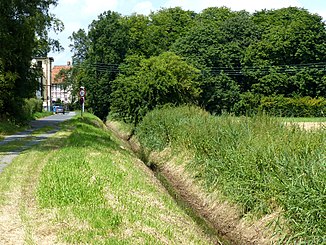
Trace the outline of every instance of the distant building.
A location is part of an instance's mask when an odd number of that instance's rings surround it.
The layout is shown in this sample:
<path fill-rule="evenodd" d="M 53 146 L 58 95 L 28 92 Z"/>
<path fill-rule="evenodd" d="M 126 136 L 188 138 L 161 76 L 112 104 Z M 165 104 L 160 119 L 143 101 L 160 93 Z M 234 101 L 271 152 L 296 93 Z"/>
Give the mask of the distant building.
<path fill-rule="evenodd" d="M 49 111 L 51 111 L 52 105 L 51 90 L 52 78 L 52 64 L 54 60 L 53 57 L 35 57 L 32 61 L 33 65 L 37 66 L 42 69 L 42 74 L 38 79 L 39 83 L 39 87 L 37 91 L 36 92 L 36 97 L 43 100 L 43 108 Z"/>
<path fill-rule="evenodd" d="M 66 84 L 63 75 L 61 78 L 59 74 L 61 70 L 68 70 L 72 68 L 69 61 L 68 63 L 67 61 L 67 65 L 57 65 L 53 67 L 52 72 L 52 86 L 51 93 L 52 101 L 55 102 L 59 100 L 64 104 L 71 103 L 72 97 L 71 98 L 72 87 Z"/>

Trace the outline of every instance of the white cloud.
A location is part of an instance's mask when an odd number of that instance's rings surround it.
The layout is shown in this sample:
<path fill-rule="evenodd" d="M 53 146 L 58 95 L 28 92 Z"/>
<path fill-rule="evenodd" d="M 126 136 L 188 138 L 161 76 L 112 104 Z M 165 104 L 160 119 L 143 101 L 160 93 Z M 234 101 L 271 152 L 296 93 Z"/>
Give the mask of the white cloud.
<path fill-rule="evenodd" d="M 154 8 L 153 5 L 151 1 L 144 1 L 146 2 L 141 2 L 135 5 L 135 6 L 132 10 L 133 13 L 143 14 L 146 15 L 150 14 L 151 11 L 155 9 Z"/>

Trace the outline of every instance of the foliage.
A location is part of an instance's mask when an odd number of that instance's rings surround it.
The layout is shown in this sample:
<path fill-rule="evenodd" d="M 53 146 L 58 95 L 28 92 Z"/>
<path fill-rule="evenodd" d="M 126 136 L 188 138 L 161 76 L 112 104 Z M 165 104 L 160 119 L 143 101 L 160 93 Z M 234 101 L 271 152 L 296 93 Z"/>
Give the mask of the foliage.
<path fill-rule="evenodd" d="M 127 51 L 128 43 L 128 37 L 126 34 L 126 28 L 123 24 L 121 15 L 115 12 L 109 11 L 102 13 L 98 18 L 98 20 L 94 20 L 89 27 L 88 37 L 89 47 L 89 54 L 90 58 L 93 62 L 114 64 L 118 64 L 123 61 L 124 58 Z"/>
<path fill-rule="evenodd" d="M 4 139 L 3 138 L 3 136 L 15 133 L 16 132 L 21 131 L 25 128 L 23 128 L 22 125 L 18 125 L 16 124 L 11 121 L 7 120 L 0 120 L 0 140 Z"/>
<path fill-rule="evenodd" d="M 178 105 L 188 103 L 196 103 L 200 92 L 198 83 L 199 71 L 193 67 L 189 65 L 178 56 L 171 52 L 167 52 L 155 57 L 148 59 L 144 59 L 139 62 L 139 67 L 134 68 L 134 74 L 126 76 L 122 74 L 112 83 L 111 104 L 111 113 L 124 120 L 136 124 L 141 121 L 142 117 L 148 112 L 158 106 L 169 104 Z M 132 64 L 137 65 L 134 59 L 130 59 L 131 63 L 124 66 L 130 71 Z"/>
<path fill-rule="evenodd" d="M 38 85 L 35 73 L 31 67 L 31 61 L 33 56 L 42 55 L 46 55 L 51 46 L 55 49 L 60 49 L 59 43 L 54 40 L 49 40 L 48 35 L 48 30 L 60 31 L 63 27 L 62 23 L 53 15 L 49 13 L 49 7 L 57 5 L 57 0 L 36 0 L 32 1 L 22 0 L 16 1 L 1 1 L 0 4 L 0 69 L 0 87 L 2 92 L 0 96 L 0 116 L 4 115 L 15 118 L 17 110 L 21 110 L 23 105 L 23 99 L 34 97 Z"/>
<path fill-rule="evenodd" d="M 287 128 L 277 120 L 264 116 L 257 116 L 250 118 L 236 118 L 225 115 L 220 117 L 212 116 L 198 108 L 186 107 L 156 109 L 147 114 L 136 130 L 136 135 L 143 146 L 150 151 L 161 151 L 167 147 L 177 154 L 181 152 L 187 152 L 194 157 L 188 162 L 183 161 L 184 167 L 194 179 L 201 183 L 208 192 L 219 192 L 230 201 L 238 204 L 242 209 L 241 216 L 252 215 L 258 217 L 282 210 L 281 215 L 285 217 L 286 223 L 275 222 L 271 223 L 276 232 L 282 231 L 286 241 L 293 243 L 317 243 L 323 241 L 326 230 L 322 217 L 326 215 L 325 188 L 325 157 L 326 137 L 325 128 L 321 128 L 311 132 L 306 131 L 297 127 Z"/>
<path fill-rule="evenodd" d="M 149 16 L 150 22 L 148 27 L 145 31 L 145 41 L 147 44 L 148 51 L 147 52 L 147 57 L 153 56 L 157 56 L 164 52 L 169 51 L 171 45 L 180 37 L 187 32 L 187 31 L 192 25 L 193 20 L 195 16 L 195 13 L 191 11 L 187 11 L 183 10 L 179 7 L 173 8 L 163 8 L 156 12 L 152 12 Z"/>
<path fill-rule="evenodd" d="M 295 98 L 287 98 L 280 96 L 276 97 L 263 97 L 260 104 L 259 109 L 271 115 L 277 116 L 292 117 L 324 117 L 326 113 L 326 98 L 313 98 L 309 97 Z"/>
<path fill-rule="evenodd" d="M 81 53 L 86 57 L 85 64 L 82 63 L 83 77 L 78 80 L 79 85 L 86 87 L 87 95 L 86 106 L 90 107 L 92 112 L 103 120 L 105 120 L 108 113 L 110 104 L 109 100 L 111 89 L 111 83 L 115 78 L 117 74 L 116 71 L 111 69 L 113 67 L 117 67 L 124 59 L 128 49 L 128 41 L 127 30 L 123 23 L 123 19 L 119 13 L 108 11 L 100 15 L 98 19 L 93 21 L 89 27 L 88 40 L 81 39 L 89 43 L 88 52 L 84 54 L 84 45 L 75 46 L 75 50 Z"/>
<path fill-rule="evenodd" d="M 200 99 L 200 104 L 208 111 L 215 114 L 220 114 L 223 112 L 228 112 L 233 111 L 234 104 L 239 100 L 240 94 L 240 89 L 238 84 L 228 76 L 222 72 L 220 75 L 214 76 L 209 76 L 206 81 L 205 78 L 202 84 L 201 83 L 201 88 L 203 92 Z"/>
<path fill-rule="evenodd" d="M 146 55 L 150 57 L 151 55 L 148 50 L 149 50 L 147 38 L 148 38 L 147 33 L 148 26 L 150 25 L 150 20 L 148 16 L 140 15 L 133 14 L 122 19 L 122 23 L 126 28 L 127 33 L 126 33 L 129 39 L 128 42 L 128 52 L 127 50 L 128 55 Z"/>
<path fill-rule="evenodd" d="M 318 67 L 319 62 L 325 62 L 326 42 L 326 31 L 325 24 L 320 16 L 310 13 L 306 10 L 293 7 L 269 11 L 265 10 L 258 12 L 253 15 L 252 19 L 262 33 L 260 38 L 251 44 L 248 48 L 243 59 L 244 66 L 255 67 L 255 69 L 251 69 L 246 73 L 250 78 L 254 91 L 266 95 L 281 94 L 285 96 L 292 96 L 296 95 L 303 96 L 322 96 L 325 94 L 324 85 L 324 71 Z"/>
<path fill-rule="evenodd" d="M 13 103 L 13 97 L 14 91 L 13 93 L 14 86 L 14 82 L 18 75 L 9 71 L 4 71 L 3 65 L 0 58 L 0 89 L 1 93 L 0 100 L 0 119 L 2 119 L 6 117 L 8 113 L 12 114 L 8 110 L 8 104 Z"/>
<path fill-rule="evenodd" d="M 257 114 L 258 112 L 258 108 L 259 108 L 262 96 L 261 95 L 249 92 L 245 92 L 240 94 L 240 98 L 236 103 L 233 108 L 233 112 L 238 116 L 243 115 L 251 116 Z"/>
<path fill-rule="evenodd" d="M 43 101 L 38 99 L 32 98 L 28 99 L 26 99 L 23 101 L 23 105 L 22 109 L 23 110 L 17 111 L 16 119 L 17 117 L 18 121 L 27 121 L 33 119 L 34 119 L 34 114 L 42 112 L 43 108 Z"/>
<path fill-rule="evenodd" d="M 173 52 L 184 59 L 187 63 L 202 71 L 203 79 L 200 86 L 203 92 L 199 103 L 209 111 L 216 114 L 225 111 L 247 114 L 258 111 L 258 107 L 254 108 L 256 98 L 266 96 L 303 97 L 308 96 L 313 98 L 325 97 L 326 91 L 325 65 L 326 49 L 326 29 L 321 17 L 304 9 L 293 7 L 271 10 L 262 10 L 251 14 L 245 11 L 233 11 L 224 7 L 220 8 L 214 7 L 205 9 L 199 13 L 184 10 L 177 8 L 163 8 L 146 16 L 134 14 L 130 16 L 123 16 L 112 11 L 105 12 L 95 21 L 90 25 L 88 35 L 84 30 L 80 30 L 72 35 L 74 58 L 83 68 L 77 71 L 81 73 L 76 81 L 78 85 L 83 84 L 88 90 L 87 107 L 97 115 L 105 120 L 110 108 L 110 93 L 114 91 L 112 85 L 119 72 L 123 71 L 124 80 L 130 83 L 137 81 L 134 76 L 139 68 L 139 60 L 159 56 L 166 52 Z M 252 103 L 247 103 L 251 94 L 255 94 Z M 145 98 L 136 103 L 147 103 Z M 144 115 L 143 111 L 139 109 L 140 117 Z M 249 105 L 251 112 L 244 111 Z"/>
<path fill-rule="evenodd" d="M 70 49 L 71 47 L 71 52 L 73 53 L 72 60 L 72 64 L 74 65 L 78 65 L 82 63 L 82 62 L 86 60 L 88 50 L 90 43 L 89 45 L 89 40 L 87 35 L 84 29 L 80 29 L 76 32 L 73 32 L 71 36 L 69 36 L 70 41 L 74 43 L 69 45 Z"/>

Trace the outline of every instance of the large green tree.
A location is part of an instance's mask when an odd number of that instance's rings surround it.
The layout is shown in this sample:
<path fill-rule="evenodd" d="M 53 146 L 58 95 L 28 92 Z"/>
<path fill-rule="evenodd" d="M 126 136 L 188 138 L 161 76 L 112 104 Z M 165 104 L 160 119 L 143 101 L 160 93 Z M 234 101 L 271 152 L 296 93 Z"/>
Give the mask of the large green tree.
<path fill-rule="evenodd" d="M 320 62 L 325 62 L 326 52 L 326 31 L 325 24 L 320 16 L 310 13 L 304 9 L 292 7 L 276 10 L 266 10 L 255 13 L 252 18 L 259 28 L 261 37 L 250 45 L 246 51 L 244 59 L 244 65 L 248 67 L 247 74 L 251 81 L 253 91 L 264 95 L 281 94 L 288 96 L 298 95 L 303 96 L 326 96 L 326 90 L 322 88 L 325 74 L 319 65 Z"/>
<path fill-rule="evenodd" d="M 222 7 L 224 8 L 211 8 L 205 9 L 202 13 L 197 15 L 194 23 L 189 30 L 185 34 L 175 41 L 171 48 L 172 51 L 186 58 L 188 62 L 189 62 L 200 68 L 204 68 L 219 67 L 224 66 L 224 61 L 220 58 L 222 58 L 222 47 L 221 42 L 220 27 L 223 22 L 227 19 L 234 15 L 230 9 Z"/>
<path fill-rule="evenodd" d="M 0 115 L 15 116 L 20 114 L 23 98 L 33 97 L 38 86 L 35 77 L 31 68 L 31 61 L 33 56 L 40 55 L 46 55 L 51 46 L 55 49 L 60 49 L 60 45 L 57 41 L 49 39 L 48 32 L 51 28 L 59 32 L 63 27 L 62 23 L 53 15 L 49 13 L 50 5 L 57 5 L 57 0 L 35 0 L 31 1 L 25 0 L 17 0 L 15 1 L 0 1 L 0 74 L 0 87 L 3 89 L 0 95 Z"/>
<path fill-rule="evenodd" d="M 185 34 L 189 29 L 192 26 L 194 18 L 196 14 L 192 11 L 186 11 L 178 7 L 173 8 L 163 8 L 156 12 L 152 12 L 149 16 L 150 22 L 147 29 L 145 31 L 145 38 L 147 50 L 146 57 L 156 56 L 164 52 L 169 51 L 170 47 L 177 39 Z"/>
<path fill-rule="evenodd" d="M 253 41 L 259 38 L 258 30 L 249 13 L 244 11 L 234 12 L 227 8 L 209 8 L 196 16 L 196 21 L 193 27 L 184 36 L 179 38 L 174 44 L 172 48 L 176 53 L 185 57 L 188 61 L 204 71 L 204 79 L 201 85 L 203 91 L 201 100 L 201 104 L 208 110 L 213 113 L 219 113 L 223 110 L 230 111 L 236 101 L 239 97 L 240 90 L 246 82 L 240 72 L 246 49 Z"/>
<path fill-rule="evenodd" d="M 72 60 L 73 66 L 81 64 L 86 60 L 88 52 L 89 46 L 89 39 L 84 29 L 80 29 L 76 32 L 73 32 L 71 36 L 69 36 L 70 41 L 73 43 L 68 46 L 71 48 L 71 52 L 73 53 Z"/>
<path fill-rule="evenodd" d="M 125 65 L 121 68 L 125 74 L 122 73 L 112 84 L 111 103 L 111 114 L 126 121 L 136 124 L 140 121 L 145 114 L 158 106 L 169 104 L 178 105 L 188 103 L 197 103 L 200 92 L 198 81 L 200 75 L 200 71 L 188 64 L 180 57 L 169 51 L 158 56 L 140 60 L 139 57 L 129 57 Z"/>
<path fill-rule="evenodd" d="M 83 84 L 87 90 L 87 104 L 95 114 L 103 120 L 105 120 L 108 113 L 110 104 L 109 97 L 111 90 L 111 81 L 114 80 L 117 75 L 117 68 L 123 61 L 128 51 L 129 38 L 127 29 L 122 16 L 116 12 L 108 11 L 100 15 L 97 20 L 93 21 L 89 28 L 88 39 L 89 47 L 86 54 L 86 58 L 83 67 L 87 68 L 84 80 L 85 84 Z M 77 49 L 83 53 L 81 47 Z"/>

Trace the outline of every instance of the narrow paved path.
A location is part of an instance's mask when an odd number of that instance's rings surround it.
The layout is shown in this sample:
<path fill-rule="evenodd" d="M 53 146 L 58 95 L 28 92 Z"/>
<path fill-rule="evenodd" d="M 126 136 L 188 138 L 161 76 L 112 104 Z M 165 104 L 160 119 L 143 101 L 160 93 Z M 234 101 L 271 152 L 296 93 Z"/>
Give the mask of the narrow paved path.
<path fill-rule="evenodd" d="M 31 147 L 32 146 L 37 144 L 51 136 L 56 133 L 59 129 L 58 124 L 62 122 L 71 118 L 76 115 L 75 112 L 71 112 L 64 114 L 58 114 L 32 121 L 30 124 L 31 128 L 25 131 L 17 133 L 13 135 L 6 136 L 3 141 L 0 141 L 0 153 L 3 153 L 0 156 L 0 174 L 7 165 L 11 163 L 13 159 L 17 156 L 23 151 Z M 32 137 L 31 140 L 26 141 L 26 144 L 15 149 L 10 151 L 5 151 L 1 150 L 2 146 L 7 144 L 11 142 L 22 140 L 28 137 L 31 137 L 33 132 L 38 129 L 40 129 L 47 126 L 53 127 L 53 129 L 45 133 Z"/>

